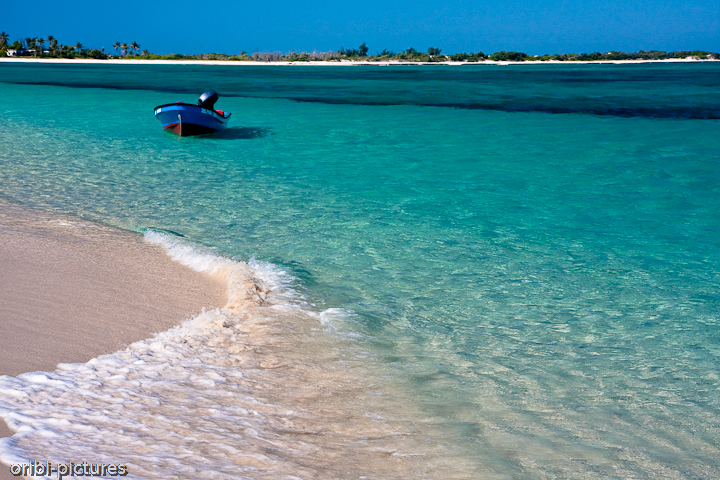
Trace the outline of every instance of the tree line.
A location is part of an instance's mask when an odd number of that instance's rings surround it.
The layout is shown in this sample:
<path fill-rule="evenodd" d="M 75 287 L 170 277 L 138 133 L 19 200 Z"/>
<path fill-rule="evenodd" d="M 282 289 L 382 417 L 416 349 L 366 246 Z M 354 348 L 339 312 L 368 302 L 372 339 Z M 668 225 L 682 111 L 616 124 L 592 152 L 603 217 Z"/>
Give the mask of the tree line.
<path fill-rule="evenodd" d="M 26 51 L 31 52 L 33 57 L 40 58 L 82 58 L 107 59 L 110 55 L 106 53 L 104 46 L 100 49 L 90 48 L 86 48 L 83 44 L 79 42 L 74 45 L 69 44 L 67 45 L 61 44 L 54 36 L 50 35 L 46 37 L 24 37 L 9 44 L 9 36 L 4 30 L 0 34 L 0 55 L 6 56 L 8 50 Z M 113 46 L 119 56 L 137 58 L 137 54 L 140 50 L 140 46 L 137 42 L 125 43 L 116 42 Z M 145 50 L 142 53 L 143 56 L 150 56 L 149 51 Z"/>
<path fill-rule="evenodd" d="M 509 52 L 503 51 L 497 52 L 489 56 L 488 59 L 498 61 L 606 61 L 629 60 L 660 60 L 683 59 L 689 57 L 699 59 L 720 59 L 720 54 L 706 51 L 686 51 L 688 50 L 667 52 L 663 51 L 641 51 L 629 53 L 617 51 L 588 53 L 554 54 L 537 55 L 531 56 L 521 52 Z"/>
<path fill-rule="evenodd" d="M 344 48 L 323 52 L 257 52 L 250 54 L 244 51 L 236 55 L 231 54 L 211 53 L 195 55 L 172 54 L 168 55 L 151 55 L 147 58 L 178 60 L 219 60 L 232 61 L 293 62 L 338 61 L 348 60 L 355 61 L 380 62 L 393 60 L 409 62 L 428 63 L 453 61 L 458 62 L 474 63 L 488 61 L 536 62 L 541 61 L 597 61 L 682 59 L 690 57 L 697 59 L 720 59 L 720 54 L 704 51 L 642 51 L 630 53 L 620 52 L 609 52 L 533 55 L 529 55 L 523 52 L 503 51 L 487 54 L 481 51 L 443 54 L 441 48 L 431 47 L 425 52 L 419 51 L 412 47 L 397 53 L 387 48 L 370 55 L 368 46 L 364 43 L 357 48 Z"/>
<path fill-rule="evenodd" d="M 641 51 L 630 53 L 615 51 L 608 52 L 532 55 L 523 52 L 501 51 L 487 55 L 481 51 L 466 53 L 442 54 L 442 49 L 437 47 L 429 47 L 426 53 L 411 47 L 397 53 L 387 49 L 369 55 L 369 48 L 365 41 L 356 48 L 343 48 L 322 52 L 257 52 L 250 54 L 245 51 L 235 54 L 210 53 L 194 55 L 175 54 L 163 55 L 151 54 L 147 49 L 140 52 L 140 46 L 137 42 L 123 43 L 117 41 L 112 46 L 119 58 L 132 58 L 179 60 L 263 61 L 267 62 L 286 61 L 293 62 L 338 61 L 344 60 L 378 62 L 393 60 L 400 61 L 427 63 L 451 61 L 473 63 L 489 60 L 496 61 L 530 62 L 539 61 L 596 61 L 681 59 L 690 57 L 698 59 L 720 59 L 720 54 L 704 51 Z M 86 58 L 105 59 L 112 55 L 106 53 L 104 49 L 87 49 L 80 43 L 73 45 L 61 45 L 54 36 L 42 37 L 29 37 L 17 40 L 10 45 L 8 34 L 3 31 L 0 35 L 0 55 L 5 56 L 7 50 L 34 50 L 34 57 L 51 58 Z"/>

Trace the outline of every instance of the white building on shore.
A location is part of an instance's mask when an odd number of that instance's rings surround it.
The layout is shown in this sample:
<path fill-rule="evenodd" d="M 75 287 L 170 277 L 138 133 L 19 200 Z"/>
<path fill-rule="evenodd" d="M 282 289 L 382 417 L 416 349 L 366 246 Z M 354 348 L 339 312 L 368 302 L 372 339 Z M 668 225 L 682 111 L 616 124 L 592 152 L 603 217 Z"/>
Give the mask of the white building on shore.
<path fill-rule="evenodd" d="M 10 57 L 25 56 L 30 56 L 34 54 L 36 50 L 14 49 L 9 49 L 6 51 L 6 55 Z"/>

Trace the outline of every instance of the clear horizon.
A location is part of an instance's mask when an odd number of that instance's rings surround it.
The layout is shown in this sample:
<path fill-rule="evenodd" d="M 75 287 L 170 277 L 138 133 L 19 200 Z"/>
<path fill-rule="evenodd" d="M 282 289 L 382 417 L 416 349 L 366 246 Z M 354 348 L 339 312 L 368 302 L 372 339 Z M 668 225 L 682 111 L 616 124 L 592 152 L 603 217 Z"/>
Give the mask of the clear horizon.
<path fill-rule="evenodd" d="M 186 54 L 255 52 L 326 51 L 357 47 L 365 41 L 371 54 L 387 49 L 397 53 L 411 47 L 424 52 L 430 47 L 442 48 L 442 53 L 520 51 L 531 55 L 617 51 L 634 52 L 641 50 L 693 50 L 720 51 L 720 3 L 710 0 L 693 0 L 680 6 L 665 0 L 631 0 L 622 4 L 611 0 L 581 0 L 572 4 L 564 0 L 550 0 L 540 5 L 514 1 L 495 6 L 488 0 L 455 0 L 438 5 L 422 0 L 411 7 L 399 2 L 388 3 L 371 0 L 356 8 L 312 2 L 301 5 L 285 1 L 242 6 L 229 2 L 219 2 L 218 6 L 199 12 L 196 4 L 187 0 L 146 4 L 133 2 L 122 8 L 81 0 L 70 9 L 59 10 L 55 4 L 41 0 L 30 15 L 20 9 L 7 9 L 0 30 L 9 33 L 9 42 L 28 37 L 55 37 L 63 44 L 81 43 L 88 48 L 103 48 L 112 54 L 114 42 L 138 42 L 142 48 L 158 54 L 181 53 Z"/>

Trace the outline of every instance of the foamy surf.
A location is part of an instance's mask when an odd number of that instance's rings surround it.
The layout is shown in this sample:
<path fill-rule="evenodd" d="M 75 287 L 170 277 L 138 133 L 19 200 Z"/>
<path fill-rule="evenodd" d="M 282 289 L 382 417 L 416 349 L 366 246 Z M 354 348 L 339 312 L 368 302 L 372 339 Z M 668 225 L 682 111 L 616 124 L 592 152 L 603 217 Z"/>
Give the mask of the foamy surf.
<path fill-rule="evenodd" d="M 17 434 L 0 442 L 0 461 L 8 465 L 35 461 L 126 464 L 129 478 L 163 479 L 270 478 L 401 478 L 447 470 L 449 460 L 437 452 L 438 447 L 432 440 L 416 431 L 414 424 L 401 418 L 407 405 L 399 405 L 388 384 L 370 377 L 343 340 L 326 332 L 329 321 L 347 314 L 338 309 L 318 313 L 308 309 L 298 294 L 288 286 L 293 278 L 270 264 L 233 261 L 166 234 L 150 231 L 145 234 L 147 242 L 162 245 L 173 259 L 199 271 L 223 277 L 227 284 L 228 301 L 224 308 L 210 310 L 152 338 L 131 344 L 127 349 L 80 364 L 59 364 L 55 372 L 35 372 L 12 377 L 0 377 L 0 415 Z"/>

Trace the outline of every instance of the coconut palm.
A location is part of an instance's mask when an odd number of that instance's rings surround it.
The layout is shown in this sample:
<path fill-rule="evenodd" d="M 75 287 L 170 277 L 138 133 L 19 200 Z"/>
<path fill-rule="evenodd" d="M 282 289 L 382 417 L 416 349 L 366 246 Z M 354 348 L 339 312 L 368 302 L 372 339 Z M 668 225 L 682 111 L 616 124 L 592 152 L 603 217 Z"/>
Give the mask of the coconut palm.
<path fill-rule="evenodd" d="M 125 56 L 127 55 L 127 51 L 129 47 L 127 43 L 122 43 L 124 44 L 121 44 L 122 51 L 122 55 Z"/>
<path fill-rule="evenodd" d="M 118 41 L 117 41 L 113 44 L 113 47 L 116 51 L 117 54 L 119 48 L 121 47 L 121 43 Z"/>
<path fill-rule="evenodd" d="M 131 49 L 136 50 L 134 51 L 139 52 L 140 48 L 140 46 L 137 42 L 133 41 L 131 45 Z"/>
<path fill-rule="evenodd" d="M 146 49 L 144 50 L 143 50 L 142 54 L 144 57 L 148 57 L 150 56 L 150 52 Z"/>
<path fill-rule="evenodd" d="M 54 37 L 54 36 L 51 35 L 47 37 L 47 41 L 51 44 L 49 44 L 49 48 L 52 53 L 53 57 L 55 54 L 55 52 L 57 48 L 57 41 Z"/>
<path fill-rule="evenodd" d="M 81 53 L 83 49 L 83 45 L 79 42 L 74 46 L 74 49 L 78 50 L 79 53 Z"/>
<path fill-rule="evenodd" d="M 7 42 L 9 38 L 9 35 L 5 32 L 4 31 L 0 33 L 0 47 L 5 47 L 7 46 Z"/>
<path fill-rule="evenodd" d="M 36 46 L 36 50 L 35 55 L 36 57 L 41 55 L 44 49 L 44 45 L 45 41 L 47 40 L 41 37 L 39 37 L 35 39 Z"/>

